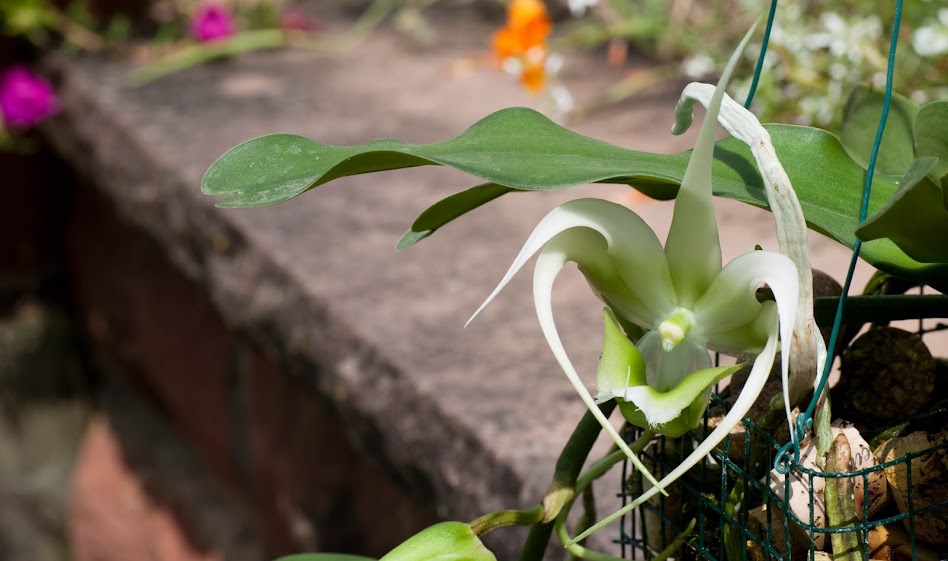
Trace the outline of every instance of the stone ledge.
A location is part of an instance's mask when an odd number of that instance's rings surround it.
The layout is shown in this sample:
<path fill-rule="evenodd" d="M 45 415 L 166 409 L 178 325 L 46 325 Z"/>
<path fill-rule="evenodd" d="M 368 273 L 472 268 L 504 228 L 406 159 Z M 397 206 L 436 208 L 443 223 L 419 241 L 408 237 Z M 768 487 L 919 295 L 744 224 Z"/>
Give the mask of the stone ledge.
<path fill-rule="evenodd" d="M 134 91 L 121 87 L 126 66 L 90 57 L 53 57 L 48 61 L 58 74 L 65 112 L 46 129 L 59 151 L 103 190 L 122 217 L 151 235 L 181 269 L 205 288 L 228 323 L 269 347 L 288 374 L 302 377 L 328 397 L 354 443 L 446 518 L 471 519 L 486 511 L 535 503 L 547 485 L 557 451 L 582 411 L 542 343 L 529 302 L 527 275 L 471 328 L 462 331 L 463 322 L 500 277 L 519 240 L 548 208 L 556 197 L 515 197 L 399 256 L 391 248 L 416 213 L 451 190 L 475 182 L 443 170 L 416 170 L 391 176 L 353 178 L 287 205 L 249 211 L 218 210 L 197 188 L 204 169 L 229 147 L 251 136 L 283 130 L 345 144 L 384 135 L 428 142 L 452 136 L 489 111 L 521 101 L 517 87 L 498 74 L 451 81 L 444 74 L 450 63 L 481 45 L 419 53 L 387 33 L 379 33 L 357 51 L 334 56 L 289 51 L 254 55 L 186 72 Z M 250 98 L 227 97 L 225 85 L 239 77 L 273 85 Z M 404 80 L 381 88 L 363 81 L 381 71 Z"/>
<path fill-rule="evenodd" d="M 548 483 L 556 454 L 583 410 L 543 343 L 531 305 L 528 273 L 522 275 L 465 331 L 461 325 L 495 285 L 534 223 L 558 202 L 579 196 L 576 191 L 505 197 L 399 256 L 391 248 L 417 213 L 440 197 L 478 181 L 443 169 L 421 169 L 345 179 L 283 205 L 246 211 L 218 209 L 198 191 L 201 173 L 224 151 L 245 139 L 271 132 L 293 132 L 336 144 L 348 144 L 385 136 L 426 143 L 452 137 L 482 116 L 501 107 L 534 103 L 503 75 L 486 71 L 470 76 L 451 77 L 451 63 L 484 48 L 490 29 L 473 19 L 437 51 L 421 51 L 384 29 L 353 51 L 331 54 L 295 51 L 254 54 L 180 73 L 139 89 L 124 88 L 125 65 L 92 57 L 50 56 L 48 65 L 59 77 L 65 113 L 45 127 L 50 139 L 69 161 L 92 178 L 124 219 L 154 238 L 173 262 L 206 291 L 221 316 L 234 330 L 266 348 L 283 372 L 317 389 L 356 447 L 381 465 L 408 490 L 447 519 L 471 519 L 490 510 L 535 504 Z M 668 135 L 676 92 L 638 108 L 600 114 L 582 123 L 580 131 L 631 147 L 673 151 L 688 147 L 690 140 Z M 594 368 L 599 343 L 600 309 L 579 278 L 566 276 L 556 302 L 564 341 L 590 341 L 571 353 L 582 371 Z M 572 82 L 593 91 L 617 77 L 582 65 L 567 70 Z M 762 241 L 769 235 L 769 216 L 730 213 L 745 222 L 739 243 L 747 244 L 747 231 Z M 655 205 L 648 219 L 668 225 L 667 206 Z M 600 187 L 594 192 L 616 200 L 625 198 L 625 189 Z"/>

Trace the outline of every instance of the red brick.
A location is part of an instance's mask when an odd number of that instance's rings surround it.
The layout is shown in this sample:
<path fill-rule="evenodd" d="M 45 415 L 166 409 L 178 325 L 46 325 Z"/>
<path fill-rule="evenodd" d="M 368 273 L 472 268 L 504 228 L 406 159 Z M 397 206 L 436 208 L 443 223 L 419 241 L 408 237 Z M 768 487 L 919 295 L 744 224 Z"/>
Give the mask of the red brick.
<path fill-rule="evenodd" d="M 437 521 L 432 512 L 409 498 L 377 467 L 356 453 L 346 440 L 337 420 L 328 415 L 316 399 L 313 389 L 279 371 L 274 364 L 258 354 L 255 358 L 250 383 L 250 418 L 251 467 L 258 514 L 268 549 L 276 555 L 304 551 L 343 551 L 378 557 L 420 529 Z"/>
<path fill-rule="evenodd" d="M 139 232 L 120 222 L 102 199 L 90 190 L 84 190 L 79 197 L 69 233 L 70 254 L 77 303 L 100 363 L 116 362 L 114 372 L 123 372 L 159 406 L 213 468 L 233 482 L 239 480 L 239 471 L 233 464 L 230 394 L 232 384 L 228 371 L 234 346 L 233 338 L 207 298 L 198 287 L 178 272 L 159 249 Z"/>
<path fill-rule="evenodd" d="M 182 526 L 173 509 L 155 495 L 154 485 L 148 485 L 129 464 L 123 454 L 119 439 L 104 416 L 98 415 L 90 423 L 82 443 L 72 479 L 68 518 L 69 537 L 74 561 L 126 561 L 134 559 L 156 561 L 216 561 L 224 559 L 221 555 L 195 542 L 189 532 Z"/>

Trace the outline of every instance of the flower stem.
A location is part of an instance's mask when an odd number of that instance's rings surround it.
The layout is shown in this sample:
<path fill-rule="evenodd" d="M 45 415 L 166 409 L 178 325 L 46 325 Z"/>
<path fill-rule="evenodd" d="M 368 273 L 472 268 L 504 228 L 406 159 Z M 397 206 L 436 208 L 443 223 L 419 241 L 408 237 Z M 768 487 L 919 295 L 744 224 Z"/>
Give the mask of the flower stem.
<path fill-rule="evenodd" d="M 530 525 L 536 524 L 542 521 L 544 512 L 543 505 L 536 505 L 535 507 L 524 510 L 518 510 L 512 509 L 499 511 L 487 514 L 480 517 L 470 523 L 471 528 L 475 535 L 479 536 L 504 527 Z"/>
<path fill-rule="evenodd" d="M 573 498 L 566 504 L 557 517 L 554 528 L 558 539 L 563 543 L 569 553 L 579 558 L 591 561 L 615 561 L 619 559 L 613 556 L 587 548 L 577 543 L 570 543 L 572 540 L 566 528 L 567 518 L 571 507 L 576 498 L 574 493 Z M 575 489 L 575 493 L 580 493 L 594 481 L 603 475 L 613 466 L 625 459 L 625 454 L 620 449 L 611 452 L 594 464 L 578 478 Z M 629 446 L 636 453 L 641 452 L 655 436 L 655 431 L 645 430 L 637 440 Z M 596 531 L 601 522 L 591 527 Z"/>
<path fill-rule="evenodd" d="M 930 294 L 928 295 L 891 295 L 851 296 L 846 299 L 846 306 L 843 313 L 843 321 L 847 323 L 884 322 L 908 319 L 918 319 L 948 317 L 948 296 Z M 838 297 L 814 298 L 814 310 L 817 323 L 821 325 L 832 325 L 839 299 Z"/>
<path fill-rule="evenodd" d="M 553 478 L 547 496 L 559 493 L 571 497 L 575 496 L 575 488 L 581 469 L 602 429 L 599 423 L 591 412 L 587 411 L 577 425 L 561 452 L 556 464 Z M 547 512 L 542 523 L 534 524 L 522 548 L 519 561 L 542 561 L 547 545 L 552 534 L 554 520 L 559 513 L 558 509 L 557 512 Z M 616 402 L 612 400 L 598 406 L 604 415 L 609 416 L 616 406 Z M 553 506 L 544 501 L 545 507 L 549 510 Z M 565 501 L 559 505 L 561 509 Z"/>

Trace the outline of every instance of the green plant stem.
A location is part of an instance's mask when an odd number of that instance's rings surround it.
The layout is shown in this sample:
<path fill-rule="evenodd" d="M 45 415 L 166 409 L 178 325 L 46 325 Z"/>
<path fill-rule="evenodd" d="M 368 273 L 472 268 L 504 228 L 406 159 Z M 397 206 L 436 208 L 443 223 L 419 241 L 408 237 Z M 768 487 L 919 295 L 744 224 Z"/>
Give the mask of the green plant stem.
<path fill-rule="evenodd" d="M 575 428 L 560 454 L 557 460 L 553 477 L 547 496 L 556 493 L 566 494 L 571 493 L 575 494 L 575 487 L 581 470 L 601 430 L 601 426 L 592 413 L 587 411 Z M 543 522 L 533 525 L 521 550 L 519 561 L 542 561 L 545 551 L 553 530 L 554 520 L 559 513 L 547 513 Z M 600 405 L 601 412 L 608 417 L 617 405 L 613 400 Z"/>
<path fill-rule="evenodd" d="M 651 561 L 665 561 L 674 555 L 685 543 L 696 525 L 696 519 L 692 518 L 690 522 L 682 532 L 678 534 L 674 540 L 661 552 L 651 559 Z"/>
<path fill-rule="evenodd" d="M 851 525 L 856 521 L 856 514 L 855 501 L 853 492 L 854 486 L 852 478 L 827 478 L 825 482 L 824 495 L 827 512 L 827 519 L 828 527 L 837 527 Z M 842 533 L 833 533 L 830 537 L 832 545 L 832 557 L 834 561 L 865 561 L 859 538 L 859 533 L 853 531 Z M 834 472 L 850 471 L 851 457 L 851 449 L 845 436 L 841 434 L 838 438 L 834 439 L 828 451 L 826 463 L 828 468 Z"/>
<path fill-rule="evenodd" d="M 587 548 L 577 543 L 573 543 L 566 526 L 570 509 L 576 498 L 575 494 L 560 512 L 555 520 L 554 531 L 558 538 L 570 554 L 589 561 L 618 561 L 619 558 Z M 625 459 L 625 454 L 620 450 L 616 450 L 609 453 L 594 464 L 577 479 L 574 493 L 580 493 L 595 480 L 602 476 L 612 467 Z M 655 436 L 655 432 L 646 429 L 638 439 L 628 447 L 635 453 L 641 452 Z"/>
<path fill-rule="evenodd" d="M 287 44 L 287 36 L 281 29 L 266 29 L 239 33 L 228 39 L 208 43 L 189 46 L 169 56 L 135 70 L 129 74 L 128 81 L 131 86 L 140 86 L 165 76 L 215 60 L 225 58 L 247 52 L 281 47 Z"/>
<path fill-rule="evenodd" d="M 554 522 L 550 521 L 533 525 L 521 549 L 519 561 L 542 561 L 547 545 L 552 535 Z"/>
<path fill-rule="evenodd" d="M 948 295 L 900 295 L 852 296 L 847 298 L 843 316 L 843 323 L 875 323 L 909 319 L 948 318 Z M 839 298 L 835 297 L 814 298 L 814 311 L 816 322 L 820 325 L 831 325 L 834 319 Z"/>
<path fill-rule="evenodd" d="M 522 510 L 511 509 L 499 511 L 487 514 L 480 517 L 470 523 L 471 528 L 475 535 L 479 536 L 501 528 L 516 526 L 533 525 L 542 521 L 544 514 L 544 510 L 542 505 L 538 505 L 530 509 Z"/>
<path fill-rule="evenodd" d="M 828 390 L 822 395 L 816 409 L 816 413 L 814 421 L 814 430 L 817 443 L 817 451 L 816 464 L 820 470 L 826 471 L 826 465 L 827 455 L 832 444 L 833 438 L 831 423 L 831 409 Z"/>
<path fill-rule="evenodd" d="M 349 39 L 345 44 L 349 47 L 355 47 L 360 43 L 389 15 L 404 1 L 402 0 L 374 0 L 359 17 L 349 31 Z"/>

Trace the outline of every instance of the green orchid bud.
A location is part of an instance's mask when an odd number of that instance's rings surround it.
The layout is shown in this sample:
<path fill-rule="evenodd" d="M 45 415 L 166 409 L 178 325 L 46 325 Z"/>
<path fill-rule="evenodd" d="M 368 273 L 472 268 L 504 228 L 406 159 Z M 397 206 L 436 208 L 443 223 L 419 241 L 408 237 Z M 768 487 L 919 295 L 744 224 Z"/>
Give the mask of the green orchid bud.
<path fill-rule="evenodd" d="M 425 529 L 411 537 L 381 558 L 381 561 L 496 561 L 494 554 L 486 548 L 469 524 L 455 521 L 437 523 Z"/>

